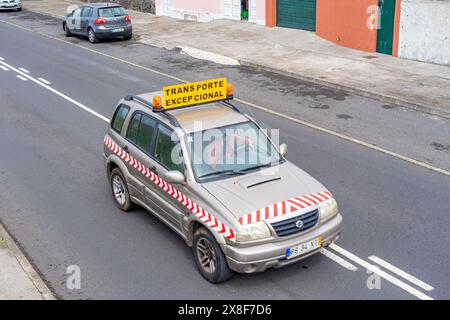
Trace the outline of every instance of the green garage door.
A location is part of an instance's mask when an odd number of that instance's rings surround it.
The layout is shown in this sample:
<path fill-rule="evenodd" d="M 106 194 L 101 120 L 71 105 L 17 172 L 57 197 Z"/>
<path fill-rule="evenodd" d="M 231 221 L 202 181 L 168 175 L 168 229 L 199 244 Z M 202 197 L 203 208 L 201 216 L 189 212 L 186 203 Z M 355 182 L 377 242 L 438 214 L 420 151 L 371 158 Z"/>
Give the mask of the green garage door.
<path fill-rule="evenodd" d="M 277 0 L 277 26 L 312 31 L 316 31 L 316 0 Z"/>

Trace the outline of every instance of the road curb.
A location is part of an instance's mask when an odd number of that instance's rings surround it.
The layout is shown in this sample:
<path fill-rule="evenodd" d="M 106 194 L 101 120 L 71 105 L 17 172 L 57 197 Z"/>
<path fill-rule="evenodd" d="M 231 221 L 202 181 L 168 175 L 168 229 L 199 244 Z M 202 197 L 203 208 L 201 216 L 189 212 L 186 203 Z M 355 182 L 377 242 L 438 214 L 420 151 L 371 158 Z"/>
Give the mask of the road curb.
<path fill-rule="evenodd" d="M 450 111 L 433 108 L 420 104 L 415 103 L 398 97 L 386 95 L 368 90 L 352 87 L 321 79 L 307 76 L 301 74 L 285 71 L 259 64 L 244 60 L 239 60 L 241 65 L 250 67 L 288 76 L 301 80 L 324 86 L 332 89 L 336 89 L 361 96 L 377 100 L 386 103 L 392 104 L 396 106 L 403 107 L 416 111 L 438 116 L 443 118 L 450 119 Z"/>
<path fill-rule="evenodd" d="M 16 243 L 13 238 L 8 232 L 4 226 L 0 222 L 0 236 L 6 240 L 8 247 L 36 289 L 40 294 L 44 300 L 56 300 L 56 298 L 36 270 Z"/>

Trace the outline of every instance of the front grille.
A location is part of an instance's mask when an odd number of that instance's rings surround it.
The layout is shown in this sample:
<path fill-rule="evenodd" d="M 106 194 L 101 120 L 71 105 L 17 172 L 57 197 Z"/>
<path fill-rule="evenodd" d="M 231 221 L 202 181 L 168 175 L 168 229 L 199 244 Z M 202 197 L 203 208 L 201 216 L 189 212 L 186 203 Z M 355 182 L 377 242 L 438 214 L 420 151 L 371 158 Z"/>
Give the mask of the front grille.
<path fill-rule="evenodd" d="M 275 222 L 271 224 L 278 236 L 282 237 L 291 235 L 305 231 L 311 228 L 317 224 L 319 217 L 319 212 L 317 208 L 316 210 L 288 219 L 279 222 Z M 303 224 L 299 229 L 296 225 L 298 220 L 302 221 Z"/>

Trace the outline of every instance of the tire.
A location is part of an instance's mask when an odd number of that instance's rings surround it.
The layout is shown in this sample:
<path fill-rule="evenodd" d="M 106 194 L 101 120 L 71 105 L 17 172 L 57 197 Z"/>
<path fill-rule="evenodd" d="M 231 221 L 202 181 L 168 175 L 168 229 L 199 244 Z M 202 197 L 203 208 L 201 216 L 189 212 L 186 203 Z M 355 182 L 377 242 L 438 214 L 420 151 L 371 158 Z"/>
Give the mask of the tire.
<path fill-rule="evenodd" d="M 18 8 L 17 11 L 22 11 L 22 8 Z"/>
<path fill-rule="evenodd" d="M 125 212 L 132 210 L 134 206 L 133 206 L 126 181 L 120 169 L 115 167 L 110 174 L 110 184 L 111 190 L 115 205 L 121 210 Z"/>
<path fill-rule="evenodd" d="M 131 40 L 132 39 L 132 35 L 127 35 L 129 36 L 126 36 L 122 39 L 127 40 Z"/>
<path fill-rule="evenodd" d="M 195 262 L 200 273 L 205 279 L 212 283 L 220 283 L 228 280 L 233 276 L 233 272 L 229 268 L 225 257 L 220 247 L 210 232 L 201 226 L 195 233 L 193 239 L 193 244 L 192 248 Z M 209 259 L 209 264 L 203 263 L 202 265 L 202 260 Z M 211 261 L 215 261 L 212 268 L 211 266 Z"/>
<path fill-rule="evenodd" d="M 95 43 L 99 42 L 99 40 L 96 35 L 93 29 L 91 28 L 89 28 L 88 31 L 88 38 L 91 43 Z"/>
<path fill-rule="evenodd" d="M 69 28 L 68 28 L 66 23 L 64 23 L 63 26 L 64 32 L 66 37 L 68 37 L 72 36 L 71 32 L 70 32 Z"/>

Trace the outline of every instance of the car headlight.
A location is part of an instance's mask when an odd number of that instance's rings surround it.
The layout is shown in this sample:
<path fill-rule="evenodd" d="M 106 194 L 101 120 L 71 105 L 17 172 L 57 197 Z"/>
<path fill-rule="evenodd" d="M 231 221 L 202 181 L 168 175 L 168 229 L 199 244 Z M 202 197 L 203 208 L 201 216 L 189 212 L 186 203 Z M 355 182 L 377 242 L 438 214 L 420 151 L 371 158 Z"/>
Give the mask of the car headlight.
<path fill-rule="evenodd" d="M 329 219 L 334 216 L 338 213 L 338 208 L 336 200 L 333 198 L 327 200 L 320 203 L 319 206 L 320 214 L 320 218 L 321 222 L 323 222 Z"/>
<path fill-rule="evenodd" d="M 262 222 L 257 222 L 250 224 L 246 225 L 239 228 L 236 237 L 238 242 L 243 242 L 247 241 L 258 240 L 268 238 L 272 235 L 266 223 Z"/>

